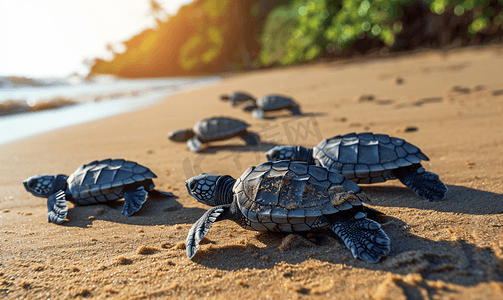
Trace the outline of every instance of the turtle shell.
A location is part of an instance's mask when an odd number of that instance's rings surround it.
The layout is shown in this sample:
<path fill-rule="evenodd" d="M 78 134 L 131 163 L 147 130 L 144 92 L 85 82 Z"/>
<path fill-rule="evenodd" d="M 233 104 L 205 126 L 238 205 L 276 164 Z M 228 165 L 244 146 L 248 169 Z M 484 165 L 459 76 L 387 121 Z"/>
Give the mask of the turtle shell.
<path fill-rule="evenodd" d="M 121 159 L 104 159 L 106 160 L 96 161 L 81 166 L 67 179 L 68 189 L 76 203 L 80 205 L 84 205 L 107 202 L 122 198 L 123 192 L 131 188 L 135 188 L 143 185 L 148 192 L 153 188 L 151 179 L 158 177 L 147 168 L 134 162 Z"/>
<path fill-rule="evenodd" d="M 193 130 L 196 134 L 201 142 L 215 141 L 230 138 L 245 130 L 250 126 L 250 125 L 240 120 L 235 119 L 226 117 L 216 117 L 214 118 L 204 119 L 198 122 L 194 125 Z"/>
<path fill-rule="evenodd" d="M 258 230 L 280 231 L 284 232 L 305 231 L 324 226 L 328 224 L 323 216 L 362 205 L 362 202 L 371 202 L 358 185 L 339 174 L 330 172 L 323 168 L 303 162 L 289 161 L 269 161 L 246 170 L 241 177 L 237 179 L 233 187 L 234 199 L 242 213 L 247 219 L 247 225 L 253 229 Z"/>
<path fill-rule="evenodd" d="M 339 173 L 357 183 L 373 183 L 382 182 L 391 179 L 396 179 L 392 171 L 400 167 L 404 167 L 419 163 L 423 160 L 427 161 L 430 159 L 420 151 L 420 149 L 402 139 L 388 136 L 384 134 L 362 133 L 351 133 L 344 135 L 340 135 L 321 141 L 318 145 L 313 148 L 313 156 L 322 166 L 331 171 Z"/>
<path fill-rule="evenodd" d="M 294 106 L 298 106 L 297 105 L 291 98 L 283 97 L 285 96 L 273 95 L 268 95 L 270 96 L 263 97 L 257 100 L 257 106 L 261 108 L 264 111 L 271 111 L 278 110 Z"/>
<path fill-rule="evenodd" d="M 235 92 L 231 95 L 230 99 L 237 102 L 252 100 L 256 99 L 255 98 L 249 94 L 248 94 L 244 92 Z"/>

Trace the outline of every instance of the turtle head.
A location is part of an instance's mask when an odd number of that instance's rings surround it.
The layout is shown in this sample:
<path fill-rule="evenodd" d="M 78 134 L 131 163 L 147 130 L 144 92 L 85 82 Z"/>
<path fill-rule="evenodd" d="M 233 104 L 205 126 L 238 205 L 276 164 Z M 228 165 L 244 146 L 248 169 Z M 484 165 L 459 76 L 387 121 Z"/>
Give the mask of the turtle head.
<path fill-rule="evenodd" d="M 230 96 L 228 95 L 221 95 L 220 98 L 222 101 L 226 101 L 230 99 Z"/>
<path fill-rule="evenodd" d="M 298 160 L 297 155 L 297 147 L 289 146 L 276 146 L 266 152 L 265 154 L 267 161 L 288 160 L 294 161 Z"/>
<path fill-rule="evenodd" d="M 203 173 L 199 175 L 186 180 L 185 184 L 188 193 L 200 202 L 210 206 L 224 205 L 232 203 L 233 197 L 232 188 L 236 180 L 229 176 L 222 176 Z"/>
<path fill-rule="evenodd" d="M 192 129 L 181 129 L 183 130 L 178 130 L 172 131 L 168 133 L 168 139 L 169 139 L 176 142 L 183 142 L 187 141 L 191 138 L 195 136 L 195 134 Z"/>
<path fill-rule="evenodd" d="M 203 173 L 185 181 L 185 185 L 188 193 L 195 198 L 200 202 L 210 206 L 215 206 L 216 185 L 217 181 L 221 176 L 217 175 Z"/>
<path fill-rule="evenodd" d="M 23 184 L 26 190 L 31 193 L 35 196 L 40 197 L 47 198 L 59 190 L 66 190 L 66 183 L 67 175 L 37 175 L 29 178 L 23 181 Z"/>

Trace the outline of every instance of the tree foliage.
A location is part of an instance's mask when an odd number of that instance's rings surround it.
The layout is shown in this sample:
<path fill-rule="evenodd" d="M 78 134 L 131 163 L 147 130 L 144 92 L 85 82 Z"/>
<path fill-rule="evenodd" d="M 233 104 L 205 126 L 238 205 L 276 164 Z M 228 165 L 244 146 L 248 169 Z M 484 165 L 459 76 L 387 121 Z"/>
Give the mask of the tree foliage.
<path fill-rule="evenodd" d="M 346 49 L 361 46 L 360 40 L 385 47 L 396 47 L 400 32 L 405 37 L 409 35 L 427 35 L 434 36 L 440 30 L 449 30 L 447 22 L 456 23 L 449 18 L 468 19 L 466 29 L 462 26 L 457 26 L 462 29 L 465 37 L 469 38 L 490 29 L 501 32 L 503 20 L 502 0 L 431 0 L 427 1 L 393 0 L 294 0 L 277 7 L 268 15 L 261 40 L 262 46 L 262 51 L 260 55 L 261 62 L 267 66 L 275 64 L 280 65 L 288 65 L 293 63 L 311 60 L 324 55 L 335 55 Z M 417 7 L 422 8 L 432 15 L 440 15 L 445 19 L 439 21 L 433 17 L 418 12 Z M 409 26 L 407 18 L 415 18 L 421 14 L 423 19 Z M 409 15 L 404 18 L 404 10 L 409 10 Z M 454 38 L 451 34 L 448 38 L 449 42 Z"/>

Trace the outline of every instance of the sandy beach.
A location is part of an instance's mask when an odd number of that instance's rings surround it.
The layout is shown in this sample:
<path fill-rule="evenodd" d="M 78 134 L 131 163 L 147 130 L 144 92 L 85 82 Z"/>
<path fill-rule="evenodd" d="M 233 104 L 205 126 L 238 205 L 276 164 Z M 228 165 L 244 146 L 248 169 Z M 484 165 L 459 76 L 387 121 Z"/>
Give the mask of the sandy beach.
<path fill-rule="evenodd" d="M 228 76 L 216 85 L 171 96 L 161 103 L 142 110 L 61 129 L 0 146 L 0 299 L 72 299 L 76 298 L 163 299 L 503 299 L 503 78 L 503 46 L 489 46 L 440 51 L 423 51 L 380 58 L 364 58 L 252 72 Z M 420 148 L 431 160 L 422 164 L 426 170 L 438 174 L 449 190 L 443 202 L 427 202 L 396 180 L 362 187 L 373 203 L 372 207 L 387 214 L 381 225 L 391 240 L 391 252 L 376 265 L 354 259 L 342 241 L 327 228 L 301 235 L 247 231 L 230 221 L 215 222 L 194 259 L 187 259 L 184 241 L 191 226 L 208 208 L 187 194 L 183 181 L 202 172 L 238 177 L 250 166 L 265 162 L 264 152 L 278 144 L 312 147 L 325 138 L 351 132 L 375 132 L 402 138 Z M 36 174 L 70 174 L 83 164 L 106 158 L 125 158 L 149 167 L 158 177 L 154 181 L 157 189 L 174 193 L 177 197 L 148 199 L 140 211 L 129 218 L 121 214 L 123 200 L 106 205 L 70 206 L 67 222 L 62 225 L 48 224 L 46 200 L 35 197 L 25 191 L 21 181 Z M 247 146 L 238 138 L 212 143 L 201 153 L 190 152 L 186 144 L 167 140 L 168 131 L 192 127 L 198 120 L 214 116 L 228 116 L 241 119 L 251 124 L 250 130 L 262 136 L 260 146 Z M 220 95 L 244 90 L 258 97 L 273 93 L 291 96 L 300 104 L 303 115 L 292 117 L 288 111 L 271 112 L 265 120 L 254 119 L 251 115 L 220 100 Z"/>

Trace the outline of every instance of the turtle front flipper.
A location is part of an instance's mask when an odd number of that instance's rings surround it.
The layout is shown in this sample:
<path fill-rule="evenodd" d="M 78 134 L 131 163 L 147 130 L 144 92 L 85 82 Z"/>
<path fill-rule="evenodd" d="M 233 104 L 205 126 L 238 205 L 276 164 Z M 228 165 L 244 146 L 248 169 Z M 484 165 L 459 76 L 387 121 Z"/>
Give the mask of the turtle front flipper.
<path fill-rule="evenodd" d="M 259 119 L 265 119 L 265 114 L 263 110 L 259 108 L 255 109 L 253 109 L 252 112 L 252 116 Z"/>
<path fill-rule="evenodd" d="M 65 191 L 61 190 L 56 193 L 50 196 L 47 201 L 48 212 L 47 217 L 48 222 L 51 222 L 60 225 L 64 222 L 67 216 L 68 210 L 68 204 L 66 200 Z"/>
<path fill-rule="evenodd" d="M 395 176 L 405 185 L 410 188 L 419 196 L 427 200 L 432 201 L 440 201 L 444 199 L 446 194 L 448 190 L 445 184 L 440 180 L 438 175 L 432 172 L 426 172 L 424 168 L 420 167 L 416 169 L 412 167 L 403 167 L 395 170 L 394 171 Z"/>
<path fill-rule="evenodd" d="M 301 112 L 299 106 L 295 106 L 290 109 L 292 113 L 292 115 L 301 115 Z"/>
<path fill-rule="evenodd" d="M 370 263 L 376 263 L 390 251 L 390 239 L 383 231 L 378 223 L 366 217 L 366 213 L 363 212 L 359 212 L 348 218 L 343 218 L 338 214 L 326 216 L 327 220 L 330 224 L 331 229 L 343 240 L 348 249 L 350 249 L 354 257 Z"/>
<path fill-rule="evenodd" d="M 122 211 L 123 215 L 130 216 L 139 210 L 145 202 L 146 201 L 146 197 L 148 193 L 144 188 L 142 185 L 135 190 L 131 190 L 124 192 L 124 199 L 125 199 Z"/>
<path fill-rule="evenodd" d="M 196 152 L 200 152 L 201 150 L 202 144 L 198 138 L 197 139 L 197 136 L 192 138 L 187 141 L 187 145 L 191 151 Z"/>
<path fill-rule="evenodd" d="M 211 227 L 214 222 L 224 219 L 221 217 L 224 212 L 229 211 L 231 205 L 229 204 L 227 205 L 222 205 L 210 208 L 209 210 L 205 212 L 201 218 L 194 223 L 188 234 L 186 241 L 186 248 L 187 256 L 191 259 L 196 253 L 198 249 L 200 243 Z"/>
<path fill-rule="evenodd" d="M 252 132 L 248 132 L 248 130 L 245 134 L 241 135 L 241 137 L 247 144 L 248 145 L 256 145 L 259 143 L 260 139 L 260 137 L 256 134 Z"/>

